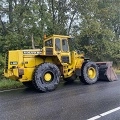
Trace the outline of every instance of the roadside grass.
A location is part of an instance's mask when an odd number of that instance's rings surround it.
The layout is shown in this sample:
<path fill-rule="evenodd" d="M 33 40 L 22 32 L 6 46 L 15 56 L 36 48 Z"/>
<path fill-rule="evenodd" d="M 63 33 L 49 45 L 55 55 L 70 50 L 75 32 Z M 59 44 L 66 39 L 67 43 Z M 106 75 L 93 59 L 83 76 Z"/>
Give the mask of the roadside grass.
<path fill-rule="evenodd" d="M 13 89 L 23 87 L 25 86 L 20 82 L 8 79 L 2 78 L 4 79 L 0 80 L 0 90 Z"/>
<path fill-rule="evenodd" d="M 120 70 L 116 70 L 114 71 L 118 74 L 120 74 Z"/>
<path fill-rule="evenodd" d="M 3 69 L 0 69 L 0 90 L 3 90 L 12 89 L 24 87 L 24 85 L 20 82 L 8 79 L 4 78 L 2 74 L 3 74 Z"/>

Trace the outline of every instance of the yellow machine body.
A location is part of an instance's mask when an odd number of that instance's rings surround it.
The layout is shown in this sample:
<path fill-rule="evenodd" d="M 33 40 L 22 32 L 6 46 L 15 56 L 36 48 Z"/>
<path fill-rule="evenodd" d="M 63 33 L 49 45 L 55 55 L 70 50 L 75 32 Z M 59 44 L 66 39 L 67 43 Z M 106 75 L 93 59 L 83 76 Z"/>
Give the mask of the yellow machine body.
<path fill-rule="evenodd" d="M 63 76 L 65 78 L 71 77 L 78 69 L 78 72 L 81 68 L 84 62 L 84 54 L 79 54 L 75 51 L 71 51 L 69 50 L 68 39 L 70 38 L 69 36 L 57 35 L 53 35 L 49 37 L 44 39 L 43 44 L 43 48 L 41 49 L 36 49 L 18 50 L 12 50 L 7 52 L 6 57 L 6 62 L 4 72 L 4 76 L 8 78 L 10 78 L 14 80 L 18 80 L 22 82 L 31 81 L 32 81 L 34 72 L 37 66 L 44 63 L 52 63 L 56 65 L 59 69 L 62 77 Z M 49 81 L 49 74 L 48 74 L 45 76 L 47 81 L 48 79 Z"/>

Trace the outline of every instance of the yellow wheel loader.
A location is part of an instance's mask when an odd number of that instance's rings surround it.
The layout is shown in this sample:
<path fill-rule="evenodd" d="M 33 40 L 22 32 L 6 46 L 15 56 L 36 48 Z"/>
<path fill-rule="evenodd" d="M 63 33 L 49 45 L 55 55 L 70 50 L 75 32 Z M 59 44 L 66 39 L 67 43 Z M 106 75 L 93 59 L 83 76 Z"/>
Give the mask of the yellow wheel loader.
<path fill-rule="evenodd" d="M 83 53 L 81 53 L 77 51 L 71 51 L 70 53 L 68 42 L 71 39 L 70 36 L 57 35 L 53 35 L 49 37 L 44 39 L 43 44 L 43 48 L 41 49 L 37 49 L 17 50 L 12 50 L 7 52 L 6 57 L 6 62 L 4 72 L 4 76 L 11 79 L 22 82 L 25 86 L 29 87 L 33 87 L 40 91 L 41 91 L 45 92 L 54 90 L 58 85 L 61 78 L 62 77 L 64 81 L 70 82 L 74 81 L 78 76 L 82 83 L 89 84 L 94 84 L 99 78 L 100 80 L 102 75 L 106 79 L 109 81 L 117 80 L 117 76 L 116 75 L 112 69 L 112 65 L 107 62 L 103 63 L 97 62 L 99 63 L 92 62 L 85 58 Z M 109 74 L 113 75 L 111 76 L 113 77 L 109 77 L 110 75 Z M 106 75 L 106 71 L 108 71 L 107 73 Z M 111 72 L 110 74 L 109 72 L 110 70 Z"/>

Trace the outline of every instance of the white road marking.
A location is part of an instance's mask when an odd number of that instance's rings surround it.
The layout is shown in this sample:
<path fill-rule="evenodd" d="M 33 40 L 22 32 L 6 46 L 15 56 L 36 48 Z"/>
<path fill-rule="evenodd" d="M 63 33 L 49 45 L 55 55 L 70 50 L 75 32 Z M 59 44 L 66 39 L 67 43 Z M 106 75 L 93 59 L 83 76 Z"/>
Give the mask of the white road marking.
<path fill-rule="evenodd" d="M 95 120 L 100 118 L 101 116 L 98 115 L 93 117 L 89 119 L 86 120 Z"/>
<path fill-rule="evenodd" d="M 100 116 L 105 116 L 116 111 L 120 110 L 120 107 L 118 107 L 116 108 L 111 110 L 104 113 L 100 114 Z"/>
<path fill-rule="evenodd" d="M 15 89 L 5 90 L 0 91 L 0 93 L 4 92 L 8 92 L 13 91 L 25 89 L 26 88 L 19 88 Z"/>
<path fill-rule="evenodd" d="M 119 110 L 120 110 L 120 107 L 116 107 L 118 108 L 115 108 L 106 112 L 103 113 L 93 117 L 86 120 L 95 120 L 107 115 Z"/>

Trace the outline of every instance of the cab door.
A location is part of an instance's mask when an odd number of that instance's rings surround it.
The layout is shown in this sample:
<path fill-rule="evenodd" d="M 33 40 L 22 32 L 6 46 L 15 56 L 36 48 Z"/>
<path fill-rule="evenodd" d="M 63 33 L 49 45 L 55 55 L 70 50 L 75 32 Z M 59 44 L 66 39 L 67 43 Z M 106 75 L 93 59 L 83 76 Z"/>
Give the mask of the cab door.
<path fill-rule="evenodd" d="M 56 38 L 55 41 L 55 49 L 56 53 L 58 56 L 58 57 L 62 63 L 71 63 L 70 53 L 68 43 L 68 39 L 66 38 Z"/>
<path fill-rule="evenodd" d="M 62 63 L 71 63 L 70 53 L 68 44 L 68 40 L 66 39 L 62 39 L 61 42 L 62 51 L 61 54 L 61 59 Z"/>

